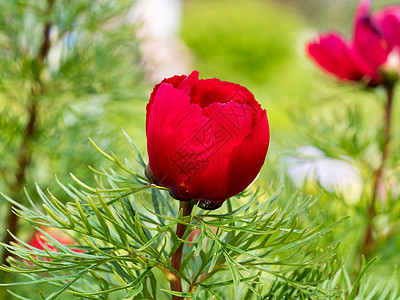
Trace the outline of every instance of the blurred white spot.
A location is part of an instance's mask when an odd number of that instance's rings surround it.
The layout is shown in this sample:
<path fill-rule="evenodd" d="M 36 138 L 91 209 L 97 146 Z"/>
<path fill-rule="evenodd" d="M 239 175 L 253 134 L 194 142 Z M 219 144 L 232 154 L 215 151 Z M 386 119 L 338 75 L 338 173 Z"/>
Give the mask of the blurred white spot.
<path fill-rule="evenodd" d="M 147 69 L 149 80 L 154 83 L 159 82 L 166 77 L 170 77 L 174 75 L 187 73 L 189 70 L 190 55 L 188 50 L 179 38 L 179 30 L 181 18 L 181 0 L 138 0 L 133 6 L 128 17 L 132 23 L 139 26 L 137 33 L 137 37 L 141 40 L 141 50 L 145 63 L 145 68 Z"/>
<path fill-rule="evenodd" d="M 385 75 L 392 79 L 393 75 L 395 79 L 399 77 L 400 77 L 400 47 L 396 45 L 391 51 L 388 56 L 387 61 L 380 67 L 380 71 Z"/>
<path fill-rule="evenodd" d="M 335 192 L 341 195 L 346 200 L 352 203 L 358 202 L 362 192 L 362 178 L 358 169 L 347 161 L 343 160 L 326 157 L 325 153 L 319 149 L 313 146 L 304 146 L 297 148 L 295 155 L 287 159 L 287 166 L 288 175 L 296 186 L 301 187 L 310 182 L 316 182 L 324 189 L 330 192 Z"/>
<path fill-rule="evenodd" d="M 390 53 L 389 55 L 386 63 L 388 67 L 392 68 L 395 70 L 400 71 L 400 47 L 396 46 Z"/>

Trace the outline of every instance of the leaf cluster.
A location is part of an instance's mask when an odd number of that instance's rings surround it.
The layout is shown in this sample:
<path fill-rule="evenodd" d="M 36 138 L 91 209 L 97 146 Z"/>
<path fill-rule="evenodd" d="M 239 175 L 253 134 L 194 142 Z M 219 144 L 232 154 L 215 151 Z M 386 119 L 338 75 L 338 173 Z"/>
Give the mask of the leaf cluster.
<path fill-rule="evenodd" d="M 324 281 L 340 267 L 336 247 L 320 248 L 320 241 L 341 221 L 325 227 L 317 217 L 312 223 L 307 222 L 310 207 L 316 199 L 296 193 L 287 199 L 285 207 L 279 207 L 277 203 L 282 194 L 280 189 L 269 195 L 257 189 L 245 192 L 227 201 L 224 211 L 208 212 L 198 209 L 190 217 L 184 217 L 177 209 L 177 202 L 161 187 L 149 184 L 143 175 L 146 163 L 130 138 L 126 135 L 141 168 L 140 172 L 135 171 L 128 159 L 122 161 L 113 153 L 108 154 L 92 142 L 98 152 L 114 164 L 114 168 L 93 170 L 96 175 L 96 183 L 91 185 L 83 182 L 73 175 L 74 184 L 65 185 L 57 179 L 58 184 L 70 201 L 65 204 L 49 191 L 45 192 L 37 185 L 36 190 L 41 206 L 26 192 L 29 208 L 3 195 L 15 206 L 15 214 L 30 222 L 45 235 L 49 242 L 57 251 L 35 249 L 16 237 L 18 244 L 6 246 L 15 256 L 9 259 L 11 266 L 1 268 L 28 277 L 28 281 L 21 283 L 10 283 L 4 285 L 47 283 L 58 287 L 47 299 L 54 299 L 64 292 L 92 299 L 107 299 L 112 296 L 127 299 L 168 299 L 169 293 L 195 299 L 211 297 L 215 299 L 267 299 L 273 297 L 280 299 L 329 297 L 336 291 L 320 288 Z M 80 245 L 63 245 L 43 230 L 44 225 L 68 232 Z M 185 294 L 169 291 L 168 282 L 174 272 L 182 279 Z M 183 242 L 184 248 L 181 270 L 177 271 L 171 266 L 171 256 Z M 182 239 L 177 238 L 174 229 L 179 222 L 188 226 Z M 77 248 L 82 249 L 82 253 L 72 250 Z"/>
<path fill-rule="evenodd" d="M 322 151 L 325 158 L 332 158 L 349 164 L 360 174 L 359 186 L 348 185 L 346 191 L 340 191 L 336 190 L 326 191 L 316 182 L 307 181 L 304 186 L 297 189 L 321 195 L 321 200 L 314 207 L 313 217 L 323 208 L 323 217 L 328 223 L 344 215 L 351 215 L 348 226 L 340 227 L 327 240 L 329 244 L 340 241 L 347 257 L 347 262 L 346 266 L 351 277 L 359 272 L 360 252 L 364 240 L 366 228 L 371 221 L 368 215 L 368 208 L 371 200 L 374 175 L 382 159 L 383 135 L 384 125 L 383 121 L 385 97 L 384 91 L 378 88 L 359 91 L 358 87 L 342 88 L 337 92 L 338 84 L 333 86 L 335 92 L 331 91 L 332 96 L 322 98 L 312 103 L 305 104 L 300 111 L 290 113 L 297 124 L 303 124 L 303 131 L 301 127 L 293 139 L 298 146 L 310 145 Z M 378 258 L 373 267 L 375 276 L 380 278 L 379 285 L 375 290 L 375 294 L 372 298 L 384 295 L 387 287 L 392 285 L 392 274 L 390 265 L 397 264 L 399 241 L 397 233 L 399 228 L 400 192 L 398 185 L 400 175 L 398 166 L 400 135 L 398 120 L 394 117 L 392 121 L 391 138 L 389 145 L 389 155 L 384 168 L 383 179 L 387 193 L 385 196 L 379 195 L 383 200 L 376 201 L 375 207 L 377 216 L 372 220 L 376 242 L 374 253 Z M 335 175 L 345 184 L 347 174 L 331 174 L 333 178 Z M 350 200 L 352 192 L 360 187 L 360 192 L 357 196 Z M 394 105 L 393 117 L 398 113 L 399 106 Z M 395 92 L 395 104 L 398 99 L 398 86 Z M 347 290 L 346 285 L 342 285 L 343 290 Z M 329 177 L 329 170 L 324 174 Z"/>
<path fill-rule="evenodd" d="M 143 71 L 140 67 L 141 56 L 139 52 L 139 43 L 135 36 L 135 27 L 129 23 L 128 13 L 133 1 L 116 0 L 106 1 L 24 0 L 2 2 L 0 13 L 0 67 L 2 71 L 0 75 L 0 152 L 3 158 L 0 164 L 1 179 L 0 187 L 8 193 L 18 180 L 15 175 L 18 167 L 18 157 L 23 150 L 30 153 L 31 158 L 25 181 L 30 182 L 32 177 L 47 185 L 51 180 L 48 175 L 70 167 L 75 168 L 84 163 L 94 163 L 93 159 L 87 155 L 89 146 L 78 142 L 84 138 L 101 134 L 103 139 L 110 143 L 114 132 L 109 125 L 118 113 L 125 100 L 137 99 L 143 95 L 142 85 Z M 34 106 L 35 130 L 31 135 L 28 144 L 23 146 L 31 111 Z"/>

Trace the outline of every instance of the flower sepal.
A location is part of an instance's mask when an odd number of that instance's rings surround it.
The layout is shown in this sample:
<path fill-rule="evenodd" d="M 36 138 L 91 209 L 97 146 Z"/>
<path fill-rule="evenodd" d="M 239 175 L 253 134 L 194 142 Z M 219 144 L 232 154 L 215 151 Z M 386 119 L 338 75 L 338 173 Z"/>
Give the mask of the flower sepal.
<path fill-rule="evenodd" d="M 197 206 L 205 210 L 214 210 L 220 208 L 224 202 L 224 200 L 219 202 L 209 200 L 205 199 L 194 199 L 196 202 Z"/>

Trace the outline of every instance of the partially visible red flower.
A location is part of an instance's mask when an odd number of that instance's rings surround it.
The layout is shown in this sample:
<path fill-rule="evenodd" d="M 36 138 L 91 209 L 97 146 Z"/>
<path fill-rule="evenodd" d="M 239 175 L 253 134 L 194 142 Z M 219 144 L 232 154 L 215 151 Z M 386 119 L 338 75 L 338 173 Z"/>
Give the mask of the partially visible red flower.
<path fill-rule="evenodd" d="M 165 79 L 154 88 L 147 106 L 147 119 L 146 128 L 149 165 L 146 169 L 146 175 L 154 182 L 170 189 L 173 196 L 179 200 L 200 199 L 198 205 L 205 209 L 214 209 L 222 205 L 223 201 L 237 194 L 247 187 L 255 179 L 263 164 L 267 153 L 269 141 L 269 128 L 266 112 L 247 89 L 237 84 L 213 79 L 198 80 L 198 71 L 194 71 L 188 76 L 176 76 Z"/>
<path fill-rule="evenodd" d="M 47 241 L 47 239 L 43 233 L 39 231 L 36 231 L 29 242 L 27 243 L 31 246 L 36 248 L 40 250 L 44 250 L 45 248 L 50 251 L 57 252 L 58 252 L 57 248 L 54 247 L 50 245 Z M 47 228 L 42 228 L 45 232 L 54 238 L 59 242 L 64 245 L 73 245 L 77 242 L 68 235 L 62 231 L 55 228 L 49 227 Z M 80 253 L 84 253 L 82 249 L 71 249 L 72 251 Z"/>
<path fill-rule="evenodd" d="M 361 0 L 355 14 L 353 38 L 350 42 L 346 41 L 340 34 L 334 33 L 328 33 L 319 36 L 317 40 L 308 44 L 307 51 L 314 61 L 327 71 L 334 74 L 340 79 L 354 81 L 363 81 L 372 86 L 378 85 L 383 83 L 387 80 L 388 72 L 395 72 L 397 76 L 400 72 L 400 6 L 390 6 L 370 14 L 370 0 Z"/>

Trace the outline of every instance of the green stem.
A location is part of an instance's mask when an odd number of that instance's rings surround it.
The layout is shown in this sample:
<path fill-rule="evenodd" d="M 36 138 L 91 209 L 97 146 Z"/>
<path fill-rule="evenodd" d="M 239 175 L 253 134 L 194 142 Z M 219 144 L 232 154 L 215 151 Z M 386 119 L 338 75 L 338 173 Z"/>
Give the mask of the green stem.
<path fill-rule="evenodd" d="M 370 203 L 367 210 L 368 223 L 366 228 L 364 241 L 363 246 L 363 251 L 366 257 L 369 258 L 374 250 L 375 244 L 373 220 L 377 214 L 376 209 L 376 203 L 379 195 L 379 191 L 384 185 L 384 180 L 383 178 L 385 165 L 387 160 L 389 156 L 389 147 L 391 136 L 391 123 L 393 107 L 394 91 L 394 86 L 389 84 L 386 88 L 387 101 L 385 105 L 384 120 L 384 128 L 382 146 L 381 162 L 379 166 L 376 170 L 373 177 L 372 186 L 372 194 Z"/>
<path fill-rule="evenodd" d="M 182 259 L 182 252 L 184 243 L 181 243 L 171 258 L 172 266 L 176 271 L 180 272 L 181 263 Z M 173 278 L 170 282 L 172 292 L 173 291 L 182 292 L 182 285 L 181 278 L 177 274 L 173 273 Z M 180 210 L 182 210 L 184 216 L 188 216 L 191 214 L 194 204 L 190 201 L 180 201 Z M 188 227 L 185 224 L 177 223 L 176 235 L 180 240 Z M 172 295 L 172 300 L 183 300 L 184 298 L 177 296 Z"/>

